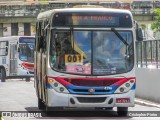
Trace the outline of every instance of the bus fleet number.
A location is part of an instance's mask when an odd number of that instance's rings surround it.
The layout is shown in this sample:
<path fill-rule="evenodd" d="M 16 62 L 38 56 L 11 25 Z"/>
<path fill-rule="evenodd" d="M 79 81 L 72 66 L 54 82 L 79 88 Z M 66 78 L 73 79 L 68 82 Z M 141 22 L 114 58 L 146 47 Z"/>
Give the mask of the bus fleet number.
<path fill-rule="evenodd" d="M 81 63 L 82 61 L 81 55 L 65 55 L 65 63 Z"/>

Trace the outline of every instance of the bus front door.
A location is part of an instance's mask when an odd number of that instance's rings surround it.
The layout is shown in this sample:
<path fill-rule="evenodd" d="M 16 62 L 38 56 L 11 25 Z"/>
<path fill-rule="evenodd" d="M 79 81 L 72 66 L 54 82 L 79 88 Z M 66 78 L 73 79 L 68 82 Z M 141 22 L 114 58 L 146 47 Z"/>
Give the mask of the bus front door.
<path fill-rule="evenodd" d="M 17 75 L 17 44 L 10 44 L 10 76 L 14 76 Z"/>

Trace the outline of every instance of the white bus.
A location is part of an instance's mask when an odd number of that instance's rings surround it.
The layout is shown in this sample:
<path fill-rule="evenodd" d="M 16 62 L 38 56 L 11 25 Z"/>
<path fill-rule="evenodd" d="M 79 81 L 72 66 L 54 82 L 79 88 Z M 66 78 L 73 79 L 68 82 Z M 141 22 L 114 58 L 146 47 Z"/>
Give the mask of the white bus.
<path fill-rule="evenodd" d="M 7 37 L 0 37 L 0 78 L 2 82 L 5 82 L 6 78 L 25 78 L 28 80 L 32 77 L 34 76 L 34 55 L 35 41 L 35 37 L 25 36 L 11 36 Z"/>
<path fill-rule="evenodd" d="M 35 60 L 34 66 L 35 72 L 35 84 L 38 100 L 38 105 L 39 109 L 45 108 L 46 111 L 66 108 L 110 108 L 117 107 L 117 111 L 118 115 L 127 115 L 128 111 L 128 107 L 134 107 L 134 102 L 136 81 L 135 74 L 135 42 L 136 38 L 135 28 L 131 11 L 123 10 L 100 8 L 70 8 L 66 9 L 56 9 L 40 13 L 37 18 L 36 37 Z"/>

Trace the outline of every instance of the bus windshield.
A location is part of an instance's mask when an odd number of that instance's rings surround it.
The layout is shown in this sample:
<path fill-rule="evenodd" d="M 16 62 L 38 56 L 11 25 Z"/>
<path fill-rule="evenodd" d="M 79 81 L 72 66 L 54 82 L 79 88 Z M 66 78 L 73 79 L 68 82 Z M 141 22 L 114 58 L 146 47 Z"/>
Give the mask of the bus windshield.
<path fill-rule="evenodd" d="M 105 75 L 118 74 L 125 73 L 129 71 L 133 68 L 134 63 L 133 40 L 132 32 L 130 31 L 118 31 L 117 29 L 118 34 L 128 43 L 127 47 L 120 38 L 112 31 L 83 31 L 76 30 L 70 31 L 54 31 L 56 30 L 52 31 L 52 35 L 50 47 L 50 64 L 52 68 L 53 69 L 60 72 L 64 72 L 74 74 L 96 75 Z"/>
<path fill-rule="evenodd" d="M 19 45 L 19 59 L 22 61 L 33 63 L 34 61 L 34 54 L 35 42 L 35 38 L 20 38 Z"/>

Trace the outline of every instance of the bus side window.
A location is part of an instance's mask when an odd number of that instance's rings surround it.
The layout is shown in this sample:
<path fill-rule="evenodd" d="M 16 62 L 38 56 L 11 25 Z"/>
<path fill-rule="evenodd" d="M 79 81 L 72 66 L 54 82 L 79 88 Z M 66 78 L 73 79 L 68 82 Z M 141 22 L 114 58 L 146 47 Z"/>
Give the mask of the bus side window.
<path fill-rule="evenodd" d="M 42 34 L 43 38 L 43 47 L 42 45 L 43 49 L 44 53 L 46 50 L 47 40 L 46 42 L 47 36 L 47 32 L 49 24 L 48 26 L 48 20 L 45 20 L 43 23 L 43 36 Z"/>
<path fill-rule="evenodd" d="M 37 26 L 36 30 L 37 28 L 36 36 L 37 34 L 36 41 L 36 46 L 38 48 L 36 48 L 38 52 L 41 48 L 42 49 L 44 53 L 46 50 L 46 45 L 47 33 L 47 29 L 44 28 L 46 27 L 48 23 L 47 19 L 46 21 L 41 21 L 37 23 Z"/>
<path fill-rule="evenodd" d="M 38 46 L 39 36 L 39 22 L 37 22 L 36 25 L 36 38 L 35 42 L 36 40 L 35 44 L 36 42 L 35 46 L 35 50 L 39 51 L 38 50 Z"/>
<path fill-rule="evenodd" d="M 54 63 L 56 62 L 56 47 L 55 46 L 56 42 L 55 41 L 57 38 L 57 34 L 51 34 L 51 38 L 55 39 L 55 40 L 51 40 L 50 43 L 50 54 L 52 63 Z M 53 65 L 54 64 L 52 64 L 52 65 Z"/>
<path fill-rule="evenodd" d="M 36 47 L 37 51 L 40 51 L 40 49 L 43 43 L 42 42 L 42 22 L 40 20 L 37 24 L 37 32 L 36 36 L 37 34 L 36 41 Z"/>
<path fill-rule="evenodd" d="M 6 54 L 5 54 L 7 57 L 8 53 L 8 40 L 6 43 Z"/>
<path fill-rule="evenodd" d="M 38 35 L 38 22 L 36 22 L 36 29 L 35 42 L 35 49 L 34 47 L 35 51 L 37 48 L 36 47 Z"/>
<path fill-rule="evenodd" d="M 8 42 L 6 41 L 1 41 L 0 44 L 0 56 L 7 56 L 8 54 Z"/>

